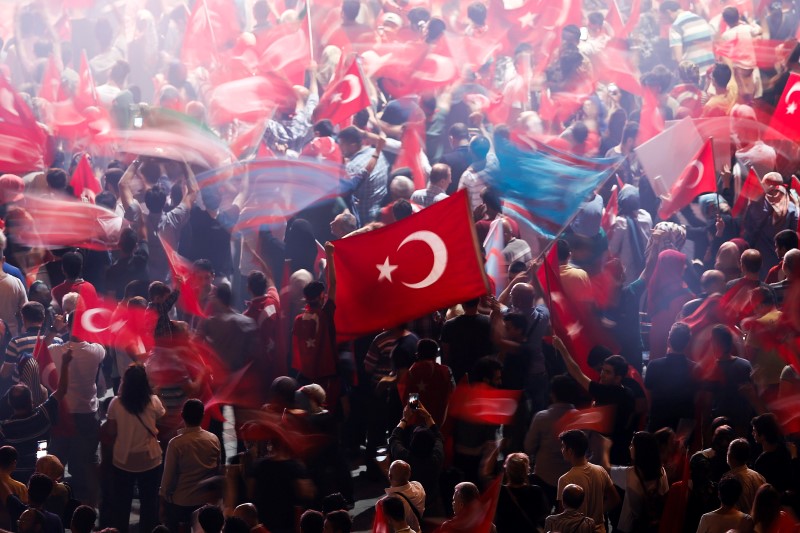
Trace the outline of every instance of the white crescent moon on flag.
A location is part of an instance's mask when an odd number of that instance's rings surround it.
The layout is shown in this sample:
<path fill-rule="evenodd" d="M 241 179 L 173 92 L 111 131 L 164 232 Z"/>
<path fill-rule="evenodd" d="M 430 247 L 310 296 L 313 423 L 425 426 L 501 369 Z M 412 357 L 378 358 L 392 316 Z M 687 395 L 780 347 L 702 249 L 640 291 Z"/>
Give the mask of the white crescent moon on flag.
<path fill-rule="evenodd" d="M 361 90 L 358 78 L 354 74 L 345 75 L 340 83 L 340 85 L 347 83 L 349 86 L 349 94 L 347 99 L 342 100 L 341 104 L 346 104 L 354 100 L 360 96 Z"/>
<path fill-rule="evenodd" d="M 694 182 L 690 186 L 688 183 L 682 187 L 690 189 L 696 188 L 699 183 L 704 175 L 704 164 L 699 161 L 694 161 L 691 166 L 696 168 L 698 171 L 698 175 Z"/>
<path fill-rule="evenodd" d="M 404 285 L 412 289 L 421 289 L 429 286 L 435 283 L 443 274 L 446 268 L 448 259 L 448 254 L 446 246 L 443 240 L 436 234 L 430 231 L 423 230 L 415 232 L 407 236 L 398 246 L 397 250 L 409 242 L 418 241 L 425 243 L 431 250 L 433 254 L 433 264 L 431 270 L 425 278 L 419 282 L 411 284 L 403 282 Z"/>
<path fill-rule="evenodd" d="M 784 103 L 789 103 L 791 97 L 793 93 L 800 91 L 800 82 L 795 82 L 786 94 L 784 98 Z"/>
<path fill-rule="evenodd" d="M 104 327 L 99 327 L 95 325 L 94 320 L 95 315 L 107 314 L 109 323 L 112 313 L 110 310 L 102 308 L 95 308 L 83 312 L 81 316 L 81 324 L 84 330 L 93 333 L 100 333 L 110 328 L 110 324 Z"/>

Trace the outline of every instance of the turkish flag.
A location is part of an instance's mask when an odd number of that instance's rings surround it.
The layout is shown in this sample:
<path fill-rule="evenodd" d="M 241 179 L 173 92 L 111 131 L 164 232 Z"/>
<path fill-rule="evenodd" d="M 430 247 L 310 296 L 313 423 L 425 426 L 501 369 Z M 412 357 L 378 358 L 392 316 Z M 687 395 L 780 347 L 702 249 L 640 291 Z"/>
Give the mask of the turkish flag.
<path fill-rule="evenodd" d="M 95 301 L 87 301 L 84 297 L 79 298 L 72 325 L 72 335 L 79 339 L 87 342 L 123 348 L 127 337 L 123 339 L 119 338 L 119 333 L 126 327 L 139 334 L 146 346 L 153 346 L 153 330 L 158 316 L 151 310 L 118 306 L 116 301 L 103 298 L 98 296 Z"/>
<path fill-rule="evenodd" d="M 113 212 L 99 206 L 85 202 L 27 195 L 25 199 L 25 209 L 32 218 L 33 222 L 20 227 L 16 234 L 20 243 L 32 246 L 55 248 L 68 246 L 86 248 L 97 250 L 108 250 L 116 248 L 122 226 L 122 219 Z"/>
<path fill-rule="evenodd" d="M 601 219 L 601 226 L 608 234 L 618 214 L 618 200 L 619 186 L 613 185 L 611 195 L 606 206 Z"/>
<path fill-rule="evenodd" d="M 337 281 L 336 316 L 336 329 L 340 339 L 352 338 L 399 324 L 419 317 L 436 310 L 486 294 L 488 287 L 467 194 L 462 190 L 408 218 L 376 230 L 336 241 L 334 260 Z"/>
<path fill-rule="evenodd" d="M 61 73 L 57 61 L 52 54 L 49 58 L 38 94 L 39 97 L 50 102 L 56 102 L 61 100 Z"/>
<path fill-rule="evenodd" d="M 293 85 L 302 84 L 306 69 L 311 60 L 309 39 L 301 27 L 296 30 L 278 39 L 268 46 L 262 55 L 259 62 L 259 70 L 263 73 L 275 73 L 289 81 Z"/>
<path fill-rule="evenodd" d="M 459 384 L 451 396 L 448 408 L 448 414 L 454 418 L 477 424 L 499 425 L 512 423 L 522 391 L 495 388 L 483 383 L 476 384 Z"/>
<path fill-rule="evenodd" d="M 800 90 L 800 74 L 792 72 L 789 77 L 782 95 L 776 106 L 770 123 L 770 127 L 794 141 L 800 140 L 800 118 L 797 114 L 800 98 L 797 94 Z"/>
<path fill-rule="evenodd" d="M 425 143 L 426 132 L 424 123 L 420 121 L 418 122 L 410 122 L 405 125 L 401 140 L 401 147 L 394 165 L 395 169 L 406 167 L 410 169 L 415 189 L 424 189 L 427 184 L 427 176 L 423 169 L 422 160 L 423 147 Z"/>
<path fill-rule="evenodd" d="M 642 93 L 642 104 L 639 123 L 640 123 L 637 139 L 637 145 L 641 144 L 664 131 L 665 125 L 654 90 L 649 87 L 644 87 Z"/>
<path fill-rule="evenodd" d="M 73 194 L 79 199 L 83 194 L 84 190 L 91 190 L 95 195 L 100 193 L 102 189 L 99 182 L 94 174 L 90 163 L 88 154 L 84 154 L 81 158 L 73 173 L 70 183 L 73 189 Z"/>
<path fill-rule="evenodd" d="M 38 363 L 40 375 L 40 382 L 51 391 L 55 391 L 58 385 L 59 377 L 58 372 L 55 366 L 48 348 L 43 337 L 39 335 L 36 342 L 33 353 L 33 357 Z"/>
<path fill-rule="evenodd" d="M 211 93 L 209 101 L 209 119 L 213 126 L 228 123 L 236 119 L 246 122 L 257 122 L 266 116 L 270 116 L 278 106 L 294 100 L 294 93 L 291 85 L 284 80 L 275 76 L 256 76 L 219 84 Z"/>
<path fill-rule="evenodd" d="M 315 120 L 329 119 L 335 125 L 342 124 L 354 115 L 363 109 L 370 106 L 370 101 L 357 62 L 353 60 L 342 76 L 329 85 L 322 97 L 318 106 Z"/>
<path fill-rule="evenodd" d="M 47 149 L 47 133 L 37 122 L 31 109 L 15 90 L 4 76 L 0 75 L 0 168 L 3 172 L 21 174 L 36 170 L 41 170 L 49 165 L 51 159 Z"/>
<path fill-rule="evenodd" d="M 578 410 L 568 412 L 561 417 L 554 426 L 555 434 L 558 435 L 563 432 L 575 429 L 595 431 L 602 434 L 609 434 L 613 431 L 615 412 L 615 406 L 601 406 Z"/>
<path fill-rule="evenodd" d="M 755 172 L 754 168 L 751 168 L 737 198 L 731 213 L 733 217 L 737 217 L 742 214 L 749 203 L 758 200 L 764 196 L 765 192 L 760 180 Z"/>
<path fill-rule="evenodd" d="M 690 163 L 686 166 L 681 175 L 672 187 L 667 199 L 663 199 L 658 213 L 659 217 L 665 220 L 690 203 L 694 198 L 703 193 L 716 192 L 716 183 L 715 164 L 711 140 L 708 139 Z"/>
<path fill-rule="evenodd" d="M 639 72 L 630 62 L 629 57 L 632 53 L 621 45 L 613 42 L 608 44 L 602 53 L 595 56 L 594 67 L 595 81 L 614 82 L 618 87 L 635 95 L 642 95 L 642 87 L 639 80 Z"/>
<path fill-rule="evenodd" d="M 199 66 L 207 67 L 214 63 L 220 50 L 232 47 L 240 33 L 235 3 L 225 0 L 199 0 L 196 4 L 188 20 L 182 44 L 181 55 L 182 62 L 193 68 Z"/>
<path fill-rule="evenodd" d="M 194 276 L 194 270 L 192 265 L 189 261 L 178 254 L 160 234 L 159 239 L 165 252 L 173 279 L 180 278 L 180 282 L 178 288 L 180 292 L 178 302 L 179 307 L 189 314 L 203 318 L 207 316 L 199 302 L 199 297 L 195 288 L 190 283 Z"/>
<path fill-rule="evenodd" d="M 97 106 L 99 101 L 94 80 L 90 68 L 85 49 L 82 51 L 79 72 L 79 77 L 76 92 L 74 99 L 75 105 L 79 111 L 91 106 Z"/>
<path fill-rule="evenodd" d="M 454 517 L 444 522 L 440 527 L 436 529 L 434 533 L 488 533 L 492 530 L 493 522 L 495 515 L 503 476 L 500 475 L 487 487 L 477 500 L 471 502 Z"/>
<path fill-rule="evenodd" d="M 239 123 L 235 136 L 230 140 L 229 145 L 232 153 L 240 160 L 248 158 L 256 153 L 260 145 L 263 144 L 263 138 L 267 128 L 267 120 L 262 120 L 261 122 L 251 125 Z"/>

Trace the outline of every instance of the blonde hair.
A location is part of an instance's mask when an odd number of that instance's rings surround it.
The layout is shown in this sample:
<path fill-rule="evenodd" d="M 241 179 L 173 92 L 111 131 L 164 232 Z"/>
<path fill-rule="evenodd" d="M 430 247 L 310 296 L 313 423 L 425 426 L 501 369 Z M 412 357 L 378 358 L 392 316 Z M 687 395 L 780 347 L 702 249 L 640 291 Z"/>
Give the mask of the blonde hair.
<path fill-rule="evenodd" d="M 508 482 L 515 484 L 527 484 L 530 471 L 530 461 L 527 453 L 511 453 L 506 459 L 504 466 Z"/>

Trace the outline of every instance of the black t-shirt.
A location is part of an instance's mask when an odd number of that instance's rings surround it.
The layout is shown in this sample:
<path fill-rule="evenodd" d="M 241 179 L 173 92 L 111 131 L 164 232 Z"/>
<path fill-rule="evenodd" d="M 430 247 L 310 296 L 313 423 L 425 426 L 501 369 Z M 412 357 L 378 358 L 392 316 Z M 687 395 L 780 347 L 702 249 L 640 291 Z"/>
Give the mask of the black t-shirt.
<path fill-rule="evenodd" d="M 149 282 L 149 277 L 147 267 L 149 256 L 149 249 L 147 241 L 139 241 L 131 256 L 117 259 L 109 268 L 106 273 L 106 291 L 114 291 L 116 299 L 121 300 L 124 296 L 124 290 L 128 283 L 132 281 L 140 281 Z"/>
<path fill-rule="evenodd" d="M 299 462 L 292 460 L 282 460 L 262 459 L 255 465 L 254 474 L 256 485 L 254 503 L 259 511 L 259 521 L 270 531 L 294 530 L 295 511 L 294 506 L 301 505 L 295 493 L 295 482 L 308 477 L 304 468 Z"/>
<path fill-rule="evenodd" d="M 473 316 L 463 315 L 449 320 L 443 325 L 440 338 L 441 342 L 449 345 L 449 355 L 444 363 L 450 367 L 457 383 L 464 374 L 470 372 L 476 361 L 482 357 L 492 353 L 490 320 L 488 316 L 478 314 Z"/>
<path fill-rule="evenodd" d="M 231 275 L 233 271 L 231 251 L 231 229 L 238 220 L 239 216 L 239 209 L 234 207 L 225 211 L 221 211 L 216 218 L 212 218 L 206 211 L 194 205 L 191 211 L 187 227 L 190 233 L 185 249 L 181 250 L 189 260 L 207 259 L 211 262 L 217 274 L 226 275 Z M 182 236 L 182 244 L 185 238 Z"/>
<path fill-rule="evenodd" d="M 511 488 L 507 486 L 501 487 L 494 522 L 498 533 L 534 533 L 543 525 L 546 517 L 549 513 L 550 507 L 541 488 L 535 485 Z"/>
<path fill-rule="evenodd" d="M 630 461 L 628 450 L 633 431 L 633 416 L 635 409 L 635 404 L 634 396 L 630 389 L 622 385 L 606 385 L 592 381 L 589 386 L 589 392 L 597 406 L 616 406 L 613 431 L 610 436 L 613 442 L 610 454 L 612 464 L 626 465 Z"/>
<path fill-rule="evenodd" d="M 697 384 L 694 377 L 696 365 L 684 355 L 670 353 L 666 357 L 654 360 L 649 364 L 646 375 L 645 386 L 651 391 L 650 429 L 654 431 L 663 427 L 670 427 L 675 430 L 681 418 L 694 418 L 695 412 L 695 397 L 697 390 Z"/>
<path fill-rule="evenodd" d="M 780 493 L 789 489 L 792 479 L 792 461 L 789 452 L 785 446 L 779 446 L 775 451 L 769 452 L 763 452 L 759 455 L 754 464 L 753 469 L 764 477 L 768 483 L 772 484 Z"/>

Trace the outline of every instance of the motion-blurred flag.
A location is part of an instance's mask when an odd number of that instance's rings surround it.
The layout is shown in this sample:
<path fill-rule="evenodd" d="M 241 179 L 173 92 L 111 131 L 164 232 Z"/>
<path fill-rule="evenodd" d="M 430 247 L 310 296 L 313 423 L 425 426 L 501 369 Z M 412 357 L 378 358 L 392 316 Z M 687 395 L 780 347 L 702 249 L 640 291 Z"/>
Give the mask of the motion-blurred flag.
<path fill-rule="evenodd" d="M 89 159 L 89 155 L 85 153 L 80 159 L 72 175 L 70 182 L 75 197 L 80 198 L 86 189 L 97 195 L 103 190 L 93 171 Z"/>
<path fill-rule="evenodd" d="M 410 217 L 376 230 L 336 241 L 334 260 L 337 282 L 337 305 L 335 317 L 337 336 L 343 339 L 352 338 L 414 319 L 432 311 L 487 294 L 487 285 L 466 190 L 462 190 Z"/>
<path fill-rule="evenodd" d="M 798 113 L 800 105 L 800 73 L 792 72 L 789 77 L 784 90 L 775 108 L 770 125 L 773 129 L 794 141 L 800 140 L 800 113 Z"/>
<path fill-rule="evenodd" d="M 493 528 L 493 522 L 497 507 L 503 477 L 501 474 L 487 487 L 477 500 L 472 501 L 454 517 L 444 522 L 440 527 L 436 529 L 434 533 L 489 533 Z"/>
<path fill-rule="evenodd" d="M 506 268 L 503 253 L 504 243 L 504 239 L 502 219 L 498 217 L 491 223 L 488 234 L 483 244 L 484 251 L 486 259 L 485 268 L 488 276 L 494 281 L 495 289 L 495 296 L 499 296 L 505 287 L 507 279 Z"/>
<path fill-rule="evenodd" d="M 93 76 L 89 64 L 85 49 L 81 53 L 78 84 L 74 98 L 74 102 L 78 110 L 81 111 L 88 107 L 98 105 L 99 100 Z"/>
<path fill-rule="evenodd" d="M 477 424 L 500 425 L 511 423 L 517 410 L 522 391 L 495 388 L 482 383 L 474 384 L 459 384 L 450 399 L 448 414 L 454 418 Z"/>
<path fill-rule="evenodd" d="M 615 410 L 615 406 L 600 406 L 567 412 L 557 423 L 554 427 L 556 435 L 574 429 L 595 431 L 602 434 L 608 434 L 612 432 L 614 423 Z"/>
<path fill-rule="evenodd" d="M 687 165 L 679 178 L 675 183 L 666 199 L 662 199 L 662 203 L 658 213 L 659 217 L 665 220 L 690 203 L 700 194 L 716 191 L 716 181 L 715 166 L 712 145 L 709 139 Z"/>
<path fill-rule="evenodd" d="M 749 204 L 762 198 L 765 194 L 763 186 L 754 169 L 750 168 L 749 172 L 734 205 L 731 213 L 733 217 L 737 217 L 742 214 Z"/>
<path fill-rule="evenodd" d="M 188 20 L 183 40 L 181 52 L 181 61 L 191 68 L 202 66 L 207 68 L 219 62 L 218 56 L 219 52 L 232 47 L 240 33 L 235 3 L 225 0 L 198 0 Z"/>
<path fill-rule="evenodd" d="M 46 248 L 77 247 L 99 250 L 116 249 L 122 227 L 122 218 L 107 209 L 87 202 L 25 195 L 25 209 L 31 217 L 31 222 L 16 230 L 16 236 L 21 244 Z"/>
<path fill-rule="evenodd" d="M 423 165 L 423 148 L 425 144 L 425 127 L 423 122 L 410 122 L 405 126 L 401 140 L 401 147 L 395 163 L 394 168 L 401 168 L 406 167 L 410 169 L 415 189 L 424 189 L 427 185 L 427 175 L 424 170 Z"/>
<path fill-rule="evenodd" d="M 50 159 L 47 148 L 47 133 L 38 123 L 31 109 L 15 90 L 4 76 L 0 76 L 0 171 L 22 175 L 31 171 L 44 169 L 50 163 Z"/>
<path fill-rule="evenodd" d="M 192 281 L 194 276 L 194 271 L 191 262 L 179 255 L 161 235 L 158 236 L 164 250 L 170 270 L 172 278 L 179 280 L 178 287 L 180 292 L 178 302 L 179 307 L 189 314 L 203 318 L 207 316 L 200 303 L 198 292 L 192 285 Z"/>

